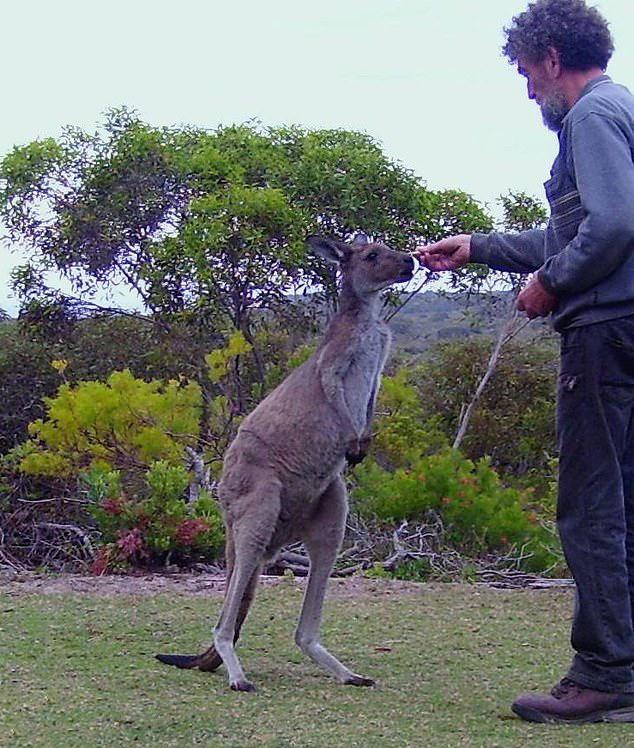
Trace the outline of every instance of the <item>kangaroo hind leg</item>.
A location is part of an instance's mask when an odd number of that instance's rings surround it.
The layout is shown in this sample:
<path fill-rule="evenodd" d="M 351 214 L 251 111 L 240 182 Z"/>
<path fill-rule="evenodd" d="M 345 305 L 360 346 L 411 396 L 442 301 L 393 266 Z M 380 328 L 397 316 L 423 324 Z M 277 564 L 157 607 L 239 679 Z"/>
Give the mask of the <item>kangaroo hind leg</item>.
<path fill-rule="evenodd" d="M 261 490 L 252 492 L 257 496 L 252 502 L 249 495 L 242 498 L 243 506 L 251 507 L 251 511 L 243 513 L 238 521 L 227 527 L 227 542 L 226 547 L 227 575 L 225 597 L 219 621 L 214 634 L 214 642 L 205 652 L 195 655 L 179 655 L 159 654 L 155 656 L 160 662 L 184 669 L 199 669 L 207 672 L 214 671 L 225 661 L 218 647 L 219 636 L 222 648 L 233 665 L 235 679 L 230 670 L 229 679 L 234 690 L 254 690 L 244 677 L 240 678 L 240 668 L 234 648 L 255 594 L 261 570 L 264 551 L 273 533 L 279 514 L 279 487 L 269 484 Z M 232 617 L 234 621 L 230 647 L 225 641 Z M 240 682 L 245 687 L 239 688 Z"/>
<path fill-rule="evenodd" d="M 280 490 L 279 483 L 271 481 L 262 482 L 254 486 L 250 494 L 240 498 L 240 505 L 245 508 L 232 523 L 232 529 L 234 548 L 234 560 L 233 567 L 219 619 L 214 631 L 214 650 L 227 668 L 230 686 L 233 690 L 246 691 L 254 690 L 253 684 L 247 680 L 235 650 L 235 643 L 252 599 L 264 556 L 275 530 L 280 515 Z"/>
<path fill-rule="evenodd" d="M 213 643 L 208 649 L 198 655 L 181 655 L 157 654 L 156 658 L 162 663 L 172 665 L 182 669 L 198 669 L 205 672 L 212 672 L 218 669 L 222 664 L 222 660 Z M 236 622 L 236 629 L 234 635 L 234 645 L 238 641 L 241 629 L 254 597 L 261 570 L 260 564 L 252 575 L 241 602 Z M 228 569 L 227 587 L 230 581 L 230 574 Z"/>
<path fill-rule="evenodd" d="M 373 686 L 374 681 L 354 673 L 344 665 L 321 644 L 319 634 L 322 618 L 323 604 L 327 583 L 343 538 L 347 513 L 347 498 L 345 486 L 340 476 L 326 490 L 320 500 L 320 504 L 305 533 L 303 540 L 310 558 L 310 570 L 300 618 L 295 637 L 296 642 L 303 652 L 342 683 L 360 686 Z"/>

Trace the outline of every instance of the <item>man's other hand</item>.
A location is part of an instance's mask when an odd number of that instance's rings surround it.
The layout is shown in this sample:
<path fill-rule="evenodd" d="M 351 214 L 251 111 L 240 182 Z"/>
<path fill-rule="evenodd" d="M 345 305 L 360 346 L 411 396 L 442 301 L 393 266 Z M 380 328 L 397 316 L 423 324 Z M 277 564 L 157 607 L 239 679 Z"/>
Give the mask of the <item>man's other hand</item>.
<path fill-rule="evenodd" d="M 426 268 L 434 272 L 452 270 L 456 270 L 468 263 L 470 259 L 470 253 L 471 235 L 462 234 L 449 237 L 432 244 L 417 247 L 414 253 Z"/>
<path fill-rule="evenodd" d="M 557 304 L 557 298 L 546 289 L 539 279 L 537 274 L 534 274 L 517 297 L 517 310 L 526 312 L 528 318 L 531 319 L 548 316 Z"/>

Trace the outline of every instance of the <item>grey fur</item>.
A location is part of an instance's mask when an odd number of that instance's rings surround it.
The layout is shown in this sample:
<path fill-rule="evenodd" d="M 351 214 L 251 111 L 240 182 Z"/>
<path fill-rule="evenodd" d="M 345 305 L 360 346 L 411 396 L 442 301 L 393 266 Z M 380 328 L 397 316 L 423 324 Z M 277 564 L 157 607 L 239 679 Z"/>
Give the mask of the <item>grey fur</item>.
<path fill-rule="evenodd" d="M 343 537 L 347 512 L 347 497 L 342 475 L 347 458 L 352 464 L 362 459 L 369 445 L 374 404 L 390 342 L 390 331 L 379 317 L 382 290 L 394 283 L 410 280 L 415 265 L 410 256 L 381 244 L 356 241 L 351 244 L 312 236 L 307 241 L 314 251 L 327 259 L 341 263 L 342 281 L 339 310 L 332 320 L 317 352 L 270 393 L 244 421 L 226 454 L 219 489 L 227 530 L 228 581 L 223 608 L 214 633 L 214 645 L 200 656 L 159 655 L 161 661 L 179 666 L 213 670 L 222 662 L 227 667 L 231 689 L 252 690 L 253 686 L 246 678 L 233 648 L 251 601 L 263 561 L 273 556 L 283 545 L 302 540 L 312 562 L 295 639 L 303 652 L 345 684 L 370 685 L 374 682 L 350 671 L 318 642 L 325 588 Z"/>

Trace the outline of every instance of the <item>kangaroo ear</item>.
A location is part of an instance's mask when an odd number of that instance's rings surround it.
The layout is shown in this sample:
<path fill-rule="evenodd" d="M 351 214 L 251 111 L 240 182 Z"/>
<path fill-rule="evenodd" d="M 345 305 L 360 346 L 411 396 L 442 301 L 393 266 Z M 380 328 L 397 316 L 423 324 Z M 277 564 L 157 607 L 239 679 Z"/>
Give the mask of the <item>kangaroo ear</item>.
<path fill-rule="evenodd" d="M 314 253 L 329 262 L 339 264 L 346 261 L 349 257 L 351 253 L 351 249 L 349 245 L 344 242 L 314 235 L 307 237 L 307 242 Z"/>
<path fill-rule="evenodd" d="M 366 234 L 360 231 L 354 238 L 352 244 L 353 248 L 360 248 L 368 244 L 369 240 Z"/>

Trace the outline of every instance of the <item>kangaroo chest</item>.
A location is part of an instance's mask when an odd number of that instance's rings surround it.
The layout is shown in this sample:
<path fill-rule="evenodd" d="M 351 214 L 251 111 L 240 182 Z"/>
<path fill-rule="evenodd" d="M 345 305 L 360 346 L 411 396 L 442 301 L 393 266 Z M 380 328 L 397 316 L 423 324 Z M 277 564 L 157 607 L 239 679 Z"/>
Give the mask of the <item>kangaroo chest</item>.
<path fill-rule="evenodd" d="M 362 331 L 358 337 L 350 365 L 344 376 L 344 390 L 346 402 L 355 426 L 360 432 L 365 428 L 373 406 L 375 396 L 379 386 L 381 373 L 389 347 L 390 337 L 389 330 L 384 326 L 377 325 Z"/>

